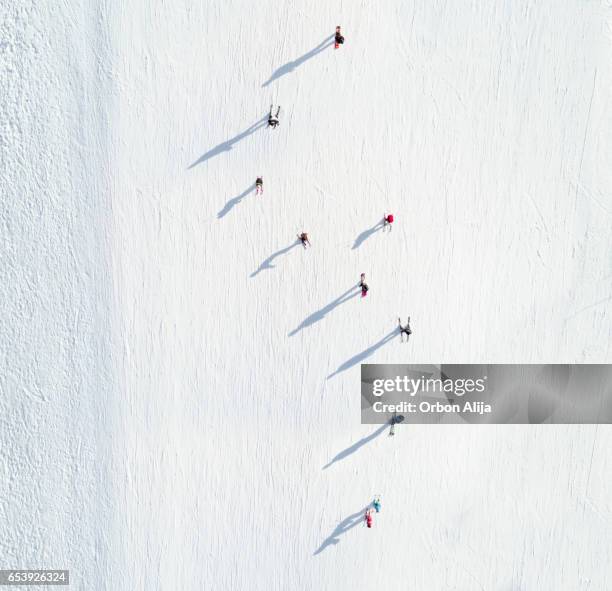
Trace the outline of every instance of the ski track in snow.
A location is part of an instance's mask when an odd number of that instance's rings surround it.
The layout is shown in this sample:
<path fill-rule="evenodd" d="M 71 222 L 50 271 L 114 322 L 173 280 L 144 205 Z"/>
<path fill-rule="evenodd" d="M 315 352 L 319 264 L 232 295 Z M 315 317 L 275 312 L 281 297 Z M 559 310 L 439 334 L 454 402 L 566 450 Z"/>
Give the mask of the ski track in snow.
<path fill-rule="evenodd" d="M 610 196 L 612 192 L 611 4 L 597 1 L 442 2 L 270 2 L 24 2 L 0 5 L 2 237 L 2 374 L 0 378 L 0 568 L 70 568 L 73 589 L 144 590 L 428 589 L 524 591 L 612 589 L 610 429 L 606 426 L 399 426 L 391 439 L 384 429 L 359 424 L 359 364 L 417 362 L 610 362 L 612 337 Z M 413 332 L 408 346 L 389 336 L 398 318 L 410 315 Z M 376 494 L 382 495 L 382 510 L 368 530 L 360 516 Z M 280 128 L 267 130 L 264 121 L 271 103 L 282 105 Z M 371 288 L 366 299 L 351 296 L 363 271 Z M 392 233 L 375 230 L 385 211 L 396 215 Z M 328 44 L 338 23 L 347 41 L 338 51 Z M 307 230 L 313 247 L 304 251 L 294 237 Z M 262 174 L 266 192 L 256 197 L 253 181 Z"/>

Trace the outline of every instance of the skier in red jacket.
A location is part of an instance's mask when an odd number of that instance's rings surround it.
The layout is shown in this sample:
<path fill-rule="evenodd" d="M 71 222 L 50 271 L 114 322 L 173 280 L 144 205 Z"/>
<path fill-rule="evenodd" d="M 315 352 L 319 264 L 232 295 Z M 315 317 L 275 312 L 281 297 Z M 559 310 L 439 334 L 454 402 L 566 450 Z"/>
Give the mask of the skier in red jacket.
<path fill-rule="evenodd" d="M 394 220 L 394 218 L 393 214 L 389 214 L 384 216 L 384 227 L 386 227 L 388 226 L 390 231 L 392 228 L 392 224 Z"/>
<path fill-rule="evenodd" d="M 369 292 L 369 287 L 365 281 L 365 273 L 362 273 L 361 275 L 359 284 L 358 284 L 361 289 L 361 293 L 362 297 L 366 297 L 368 290 Z"/>

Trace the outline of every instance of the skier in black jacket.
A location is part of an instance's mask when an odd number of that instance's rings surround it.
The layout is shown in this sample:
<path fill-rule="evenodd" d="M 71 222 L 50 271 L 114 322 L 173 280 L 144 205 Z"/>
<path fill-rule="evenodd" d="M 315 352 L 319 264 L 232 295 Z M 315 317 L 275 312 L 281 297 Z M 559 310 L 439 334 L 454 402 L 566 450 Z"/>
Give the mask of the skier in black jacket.
<path fill-rule="evenodd" d="M 276 128 L 279 124 L 279 120 L 280 106 L 278 106 L 275 116 L 273 113 L 273 105 L 271 105 L 268 120 L 268 126 L 274 128 Z"/>
<path fill-rule="evenodd" d="M 398 322 L 400 330 L 401 343 L 402 341 L 403 343 L 403 335 L 406 334 L 407 336 L 406 342 L 408 342 L 409 338 L 412 333 L 411 329 L 410 328 L 410 318 L 409 316 L 407 322 L 405 326 L 402 326 L 400 317 L 399 319 L 398 317 Z"/>

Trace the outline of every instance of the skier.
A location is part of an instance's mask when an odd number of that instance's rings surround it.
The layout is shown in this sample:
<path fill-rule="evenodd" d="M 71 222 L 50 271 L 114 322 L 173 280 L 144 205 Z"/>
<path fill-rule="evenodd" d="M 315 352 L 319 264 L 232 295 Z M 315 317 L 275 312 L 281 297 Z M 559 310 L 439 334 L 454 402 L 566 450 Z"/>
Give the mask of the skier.
<path fill-rule="evenodd" d="M 341 34 L 341 27 L 337 25 L 336 29 L 335 38 L 335 49 L 338 49 L 340 45 L 344 43 L 344 38 Z"/>
<path fill-rule="evenodd" d="M 257 177 L 255 185 L 256 185 L 256 194 L 263 194 L 263 177 Z"/>
<path fill-rule="evenodd" d="M 390 214 L 386 215 L 385 213 L 383 227 L 387 227 L 388 226 L 390 231 L 392 228 L 392 224 L 394 220 L 394 218 L 393 214 Z"/>
<path fill-rule="evenodd" d="M 311 243 L 309 242 L 308 233 L 304 232 L 300 234 L 299 233 L 298 238 L 302 244 L 305 249 L 311 246 Z"/>
<path fill-rule="evenodd" d="M 381 501 L 379 496 L 375 497 L 373 502 L 373 506 L 377 514 L 378 513 L 379 513 L 381 509 Z"/>
<path fill-rule="evenodd" d="M 405 417 L 402 415 L 393 415 L 393 416 L 390 421 L 391 425 L 389 436 L 394 436 L 395 434 L 395 425 L 400 423 L 403 422 Z"/>
<path fill-rule="evenodd" d="M 401 342 L 405 342 L 403 340 L 403 335 L 406 334 L 407 336 L 406 342 L 408 342 L 409 338 L 409 337 L 412 333 L 411 329 L 410 328 L 410 317 L 408 317 L 407 324 L 404 326 L 401 325 L 401 320 L 402 319 L 398 318 L 398 322 L 400 331 Z"/>
<path fill-rule="evenodd" d="M 273 105 L 271 105 L 268 120 L 268 126 L 275 128 L 279 125 L 279 120 L 280 106 L 278 106 L 277 110 L 275 115 L 273 115 Z"/>
<path fill-rule="evenodd" d="M 362 298 L 366 296 L 369 289 L 369 287 L 365 282 L 365 273 L 361 273 L 361 278 L 359 284 L 360 289 L 361 287 L 361 292 Z"/>
<path fill-rule="evenodd" d="M 365 516 L 365 520 L 368 528 L 372 528 L 373 519 L 372 515 L 373 511 L 371 508 L 367 510 L 366 511 Z"/>

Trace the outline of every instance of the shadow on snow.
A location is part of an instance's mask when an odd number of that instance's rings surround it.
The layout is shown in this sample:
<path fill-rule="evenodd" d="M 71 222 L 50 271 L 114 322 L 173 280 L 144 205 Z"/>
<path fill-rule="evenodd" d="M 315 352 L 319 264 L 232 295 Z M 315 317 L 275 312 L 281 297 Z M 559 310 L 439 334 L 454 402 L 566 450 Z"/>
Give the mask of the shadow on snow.
<path fill-rule="evenodd" d="M 254 277 L 264 270 L 274 268 L 274 264 L 273 266 L 272 263 L 276 258 L 288 252 L 300 244 L 300 240 L 297 240 L 288 246 L 277 251 L 271 255 L 260 264 L 259 268 L 250 275 L 250 277 Z"/>
<path fill-rule="evenodd" d="M 348 369 L 361 362 L 387 343 L 395 336 L 400 334 L 399 328 L 395 328 L 376 343 L 360 353 L 354 356 L 339 366 L 338 369 L 327 377 L 328 380 L 340 373 Z"/>
<path fill-rule="evenodd" d="M 361 439 L 352 445 L 340 452 L 327 464 L 322 469 L 326 469 L 338 461 L 342 460 L 351 455 L 357 451 L 362 447 L 383 433 L 388 426 L 388 424 L 386 423 L 382 425 L 371 434 Z"/>
<path fill-rule="evenodd" d="M 231 209 L 237 205 L 249 194 L 255 190 L 255 185 L 253 184 L 237 196 L 229 200 L 225 205 L 222 210 L 218 211 L 217 218 L 221 219 L 231 211 Z"/>
<path fill-rule="evenodd" d="M 319 310 L 313 313 L 304 320 L 300 325 L 290 332 L 288 336 L 293 336 L 300 331 L 310 326 L 323 319 L 330 312 L 342 304 L 355 297 L 360 293 L 358 286 L 353 286 L 336 299 Z"/>
<path fill-rule="evenodd" d="M 287 74 L 290 73 L 305 62 L 314 57 L 325 49 L 333 44 L 334 35 L 330 35 L 323 40 L 320 44 L 302 56 L 295 60 L 291 61 L 280 67 L 273 73 L 269 80 L 262 84 L 262 87 L 266 87 L 274 81 Z"/>
<path fill-rule="evenodd" d="M 338 544 L 340 541 L 339 537 L 360 523 L 364 521 L 365 511 L 369 508 L 369 504 L 361 510 L 349 516 L 340 522 L 329 536 L 314 553 L 315 556 L 319 554 L 329 546 Z"/>
<path fill-rule="evenodd" d="M 246 130 L 234 137 L 220 144 L 206 152 L 201 157 L 188 167 L 188 170 L 224 152 L 230 151 L 236 143 L 256 132 L 259 129 L 266 126 L 268 115 L 262 118 L 252 125 Z"/>
<path fill-rule="evenodd" d="M 352 249 L 353 250 L 357 249 L 361 244 L 373 234 L 380 230 L 384 228 L 384 220 L 379 222 L 370 228 L 362 232 L 356 239 Z"/>

